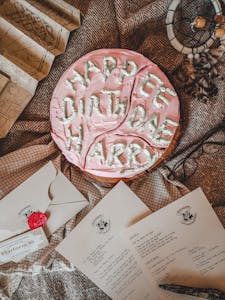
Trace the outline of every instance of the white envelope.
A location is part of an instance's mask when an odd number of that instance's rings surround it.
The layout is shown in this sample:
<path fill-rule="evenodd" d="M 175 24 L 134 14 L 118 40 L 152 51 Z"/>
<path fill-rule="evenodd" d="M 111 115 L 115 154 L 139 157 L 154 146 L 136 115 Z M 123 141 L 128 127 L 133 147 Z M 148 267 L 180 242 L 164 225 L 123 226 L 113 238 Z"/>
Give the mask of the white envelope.
<path fill-rule="evenodd" d="M 49 236 L 56 230 L 85 207 L 89 203 L 84 197 L 61 172 L 56 170 L 53 164 L 50 162 L 43 167 L 0 201 L 0 242 L 14 236 L 29 230 L 27 219 L 31 212 L 39 211 L 40 212 L 47 213 L 48 219 L 46 227 L 44 228 L 47 236 Z"/>

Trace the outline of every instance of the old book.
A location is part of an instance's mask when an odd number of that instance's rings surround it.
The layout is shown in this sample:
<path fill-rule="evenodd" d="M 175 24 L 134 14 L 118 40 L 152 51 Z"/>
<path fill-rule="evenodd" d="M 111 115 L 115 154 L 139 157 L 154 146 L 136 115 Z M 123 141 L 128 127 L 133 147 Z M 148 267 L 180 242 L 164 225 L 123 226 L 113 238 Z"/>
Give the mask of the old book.
<path fill-rule="evenodd" d="M 63 0 L 0 0 L 0 138 L 5 137 L 14 123 L 33 96 L 35 92 L 38 82 L 47 76 L 50 70 L 55 57 L 65 51 L 70 32 L 80 26 L 80 11 Z"/>

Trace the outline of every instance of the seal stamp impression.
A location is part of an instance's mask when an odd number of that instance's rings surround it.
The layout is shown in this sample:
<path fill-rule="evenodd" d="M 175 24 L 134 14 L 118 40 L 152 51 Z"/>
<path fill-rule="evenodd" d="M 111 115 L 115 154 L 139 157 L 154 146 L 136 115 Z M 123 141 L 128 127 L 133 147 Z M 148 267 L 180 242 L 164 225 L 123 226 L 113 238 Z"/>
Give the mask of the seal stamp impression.
<path fill-rule="evenodd" d="M 47 222 L 47 218 L 46 214 L 39 212 L 33 212 L 28 218 L 27 222 L 28 222 L 29 227 L 31 230 L 35 229 L 39 227 L 43 227 L 45 226 Z"/>
<path fill-rule="evenodd" d="M 190 225 L 194 223 L 196 219 L 197 215 L 197 213 L 192 213 L 192 207 L 190 206 L 187 206 L 183 207 L 177 211 L 177 215 L 181 217 L 180 219 L 180 223 L 187 225 Z"/>
<path fill-rule="evenodd" d="M 102 233 L 106 233 L 110 230 L 111 226 L 110 220 L 105 218 L 103 215 L 98 215 L 100 216 L 97 216 L 94 220 L 92 224 L 96 229 L 97 233 L 102 234 Z"/>

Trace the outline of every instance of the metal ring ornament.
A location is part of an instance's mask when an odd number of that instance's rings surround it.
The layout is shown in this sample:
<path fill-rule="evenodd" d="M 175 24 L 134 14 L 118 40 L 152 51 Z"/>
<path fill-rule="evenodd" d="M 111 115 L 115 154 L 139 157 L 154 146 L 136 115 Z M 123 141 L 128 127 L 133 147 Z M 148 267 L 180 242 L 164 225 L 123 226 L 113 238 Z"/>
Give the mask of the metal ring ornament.
<path fill-rule="evenodd" d="M 170 5 L 168 9 L 167 17 L 166 18 L 166 25 L 168 38 L 171 44 L 177 51 L 187 55 L 192 53 L 194 54 L 203 52 L 204 50 L 208 48 L 214 43 L 215 40 L 214 31 L 208 40 L 203 44 L 197 47 L 187 47 L 180 42 L 175 35 L 173 27 L 173 23 L 175 12 L 178 6 L 182 1 L 183 0 L 173 0 Z M 222 9 L 219 0 L 210 0 L 210 1 L 213 6 L 215 10 L 215 14 L 217 15 L 221 15 L 222 13 Z M 221 43 L 221 44 L 225 45 L 225 36 L 220 39 Z"/>

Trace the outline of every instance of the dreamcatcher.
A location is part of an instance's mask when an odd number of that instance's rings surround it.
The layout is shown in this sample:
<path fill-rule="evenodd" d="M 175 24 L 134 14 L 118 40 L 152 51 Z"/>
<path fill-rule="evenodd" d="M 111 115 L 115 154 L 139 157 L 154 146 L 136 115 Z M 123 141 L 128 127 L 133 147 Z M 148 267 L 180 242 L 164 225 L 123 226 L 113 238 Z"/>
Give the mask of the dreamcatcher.
<path fill-rule="evenodd" d="M 190 94 L 194 97 L 199 99 L 205 102 L 211 97 L 216 95 L 218 91 L 217 87 L 215 83 L 215 78 L 221 78 L 218 74 L 217 67 L 225 52 L 225 17 L 222 13 L 222 9 L 219 0 L 173 0 L 169 7 L 166 22 L 168 37 L 172 46 L 178 51 L 186 55 L 182 64 L 182 65 L 177 68 L 174 73 L 180 85 L 186 93 Z"/>

